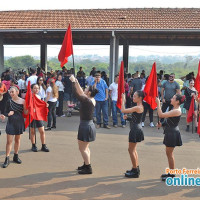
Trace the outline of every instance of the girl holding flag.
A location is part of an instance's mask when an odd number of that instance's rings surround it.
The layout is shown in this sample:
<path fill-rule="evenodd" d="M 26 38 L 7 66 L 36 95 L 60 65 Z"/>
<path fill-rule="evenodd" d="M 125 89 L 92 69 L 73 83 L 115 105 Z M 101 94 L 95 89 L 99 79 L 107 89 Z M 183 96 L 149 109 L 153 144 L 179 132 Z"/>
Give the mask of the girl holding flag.
<path fill-rule="evenodd" d="M 19 93 L 19 89 L 13 85 L 10 89 L 9 94 L 10 92 L 11 99 L 7 101 L 5 110 L 5 116 L 1 115 L 0 117 L 1 119 L 5 119 L 5 117 L 8 117 L 8 119 L 6 127 L 7 138 L 6 151 L 6 156 L 4 164 L 3 163 L 2 167 L 5 168 L 8 166 L 10 162 L 9 158 L 12 146 L 12 141 L 15 136 L 14 153 L 13 161 L 18 164 L 20 164 L 23 162 L 19 159 L 18 154 L 18 153 L 20 145 L 20 141 L 21 133 L 22 135 L 25 130 L 25 127 L 23 115 L 23 111 L 26 115 L 25 102 L 23 98 L 18 97 Z"/>
<path fill-rule="evenodd" d="M 173 105 L 173 109 L 168 112 L 163 113 L 161 109 L 160 101 L 157 97 L 156 99 L 158 115 L 161 118 L 167 118 L 166 122 L 165 122 L 161 125 L 160 121 L 158 124 L 158 128 L 160 128 L 162 125 L 164 128 L 164 135 L 165 133 L 163 144 L 165 144 L 166 148 L 166 153 L 168 160 L 170 170 L 175 168 L 175 162 L 173 152 L 175 147 L 178 146 L 182 146 L 181 134 L 180 133 L 178 125 L 181 117 L 181 110 L 180 105 L 184 102 L 185 98 L 186 97 L 179 94 L 175 94 L 171 100 L 171 105 Z M 172 178 L 176 175 L 170 174 L 165 174 L 161 175 L 161 177 L 164 182 L 167 179 L 165 178 L 172 177 Z"/>
<path fill-rule="evenodd" d="M 89 143 L 95 140 L 96 136 L 96 131 L 95 126 L 93 122 L 93 116 L 94 110 L 96 103 L 94 97 L 98 92 L 98 90 L 94 87 L 96 86 L 89 86 L 83 93 L 83 91 L 77 80 L 72 74 L 70 78 L 70 79 L 72 83 L 73 90 L 76 96 L 76 97 L 80 102 L 80 123 L 78 133 L 78 141 L 79 149 L 83 158 L 84 162 L 83 166 L 78 167 L 78 173 L 81 174 L 92 174 L 92 170 L 90 162 L 90 154 Z"/>
<path fill-rule="evenodd" d="M 136 91 L 133 96 L 133 102 L 138 105 L 131 108 L 125 109 L 125 96 L 126 95 L 122 94 L 122 105 L 121 109 L 122 113 L 132 113 L 132 117 L 130 118 L 127 117 L 127 115 L 124 115 L 124 119 L 131 121 L 130 123 L 130 127 L 131 129 L 129 133 L 129 147 L 128 149 L 132 164 L 132 169 L 126 171 L 125 176 L 129 178 L 138 178 L 140 174 L 140 172 L 138 160 L 138 154 L 136 149 L 137 145 L 137 143 L 142 141 L 144 140 L 144 136 L 141 124 L 142 117 L 144 109 L 143 106 L 142 102 L 144 97 L 144 93 L 141 91 Z"/>
<path fill-rule="evenodd" d="M 136 91 L 133 95 L 133 102 L 137 105 L 133 107 L 126 109 L 125 106 L 125 102 L 124 75 L 124 64 L 122 60 L 121 64 L 119 76 L 118 90 L 118 94 L 117 107 L 122 110 L 120 111 L 123 113 L 132 113 L 132 117 L 128 118 L 127 115 L 124 115 L 124 119 L 131 121 L 130 126 L 131 129 L 129 133 L 129 147 L 128 149 L 132 164 L 132 169 L 126 171 L 125 176 L 129 178 L 138 178 L 140 174 L 140 171 L 138 163 L 138 156 L 136 148 L 138 142 L 140 142 L 144 139 L 144 135 L 142 129 L 141 122 L 144 109 L 143 106 L 142 102 L 144 97 L 144 95 L 143 91 Z"/>
<path fill-rule="evenodd" d="M 35 143 L 35 139 L 36 135 L 35 133 L 37 127 L 38 128 L 40 135 L 40 137 L 42 145 L 41 151 L 48 152 L 49 152 L 49 150 L 46 145 L 45 142 L 45 137 L 44 124 L 42 120 L 33 120 L 30 125 L 31 129 L 30 127 L 31 136 L 32 148 L 31 150 L 34 152 L 38 152 L 37 147 Z M 31 87 L 33 94 L 34 95 L 35 95 L 37 99 L 41 100 L 41 98 L 38 94 L 40 90 L 38 84 L 32 84 Z M 44 102 L 43 106 L 49 107 L 48 106 L 47 102 L 45 106 L 45 104 Z M 33 106 L 36 107 L 36 105 Z"/>
<path fill-rule="evenodd" d="M 194 114 L 195 128 L 195 132 L 197 132 L 197 128 L 198 124 L 197 119 L 197 110 L 196 106 L 195 99 L 197 99 L 197 95 L 198 97 L 196 89 L 194 87 L 194 81 L 195 80 L 191 79 L 189 81 L 189 87 L 186 88 L 184 94 L 186 98 L 186 100 L 183 107 L 186 109 L 186 120 L 187 126 L 186 131 L 189 132 L 189 122 L 187 121 L 188 111 L 190 110 L 190 106 L 193 99 L 194 102 Z M 194 95 L 194 99 L 192 98 Z"/>

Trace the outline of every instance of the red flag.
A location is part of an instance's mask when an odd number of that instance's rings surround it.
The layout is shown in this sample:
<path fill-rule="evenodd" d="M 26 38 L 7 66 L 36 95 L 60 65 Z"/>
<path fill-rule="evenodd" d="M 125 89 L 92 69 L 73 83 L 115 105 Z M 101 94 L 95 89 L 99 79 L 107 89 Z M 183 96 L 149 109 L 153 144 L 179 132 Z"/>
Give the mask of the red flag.
<path fill-rule="evenodd" d="M 147 81 L 146 82 L 144 90 L 144 92 L 146 95 L 144 99 L 150 106 L 153 110 L 154 109 L 158 106 L 157 105 L 155 101 L 156 97 L 158 97 L 158 92 L 157 79 L 156 64 L 155 61 L 152 67 L 152 69 Z"/>
<path fill-rule="evenodd" d="M 35 94 L 34 96 L 31 91 L 30 80 L 28 83 L 27 91 L 25 99 L 26 108 L 28 111 L 28 115 L 24 116 L 26 117 L 25 126 L 26 129 L 32 121 L 35 120 L 40 120 L 47 121 L 48 109 L 46 106 L 46 102 L 43 101 L 37 98 Z"/>
<path fill-rule="evenodd" d="M 196 77 L 194 86 L 196 89 L 198 93 L 198 97 L 200 97 L 200 62 L 199 60 L 198 72 Z"/>
<path fill-rule="evenodd" d="M 189 122 L 187 123 L 192 122 L 194 113 L 194 95 L 191 100 L 190 106 L 187 117 L 187 122 Z"/>
<path fill-rule="evenodd" d="M 68 28 L 65 34 L 65 36 L 63 41 L 62 46 L 59 53 L 58 58 L 59 62 L 60 60 L 61 66 L 62 67 L 63 67 L 65 63 L 69 62 L 68 61 L 68 57 L 72 55 L 73 53 L 73 42 L 72 38 L 71 25 L 69 24 Z"/>
<path fill-rule="evenodd" d="M 48 110 L 46 102 L 42 101 L 43 100 L 38 99 L 36 95 L 33 95 L 33 99 L 34 111 L 34 120 L 38 120 L 47 121 Z"/>
<path fill-rule="evenodd" d="M 121 109 L 122 103 L 122 93 L 125 93 L 124 80 L 124 63 L 125 62 L 121 61 L 121 65 L 119 74 L 118 89 L 118 95 L 117 104 L 116 106 L 120 109 Z"/>

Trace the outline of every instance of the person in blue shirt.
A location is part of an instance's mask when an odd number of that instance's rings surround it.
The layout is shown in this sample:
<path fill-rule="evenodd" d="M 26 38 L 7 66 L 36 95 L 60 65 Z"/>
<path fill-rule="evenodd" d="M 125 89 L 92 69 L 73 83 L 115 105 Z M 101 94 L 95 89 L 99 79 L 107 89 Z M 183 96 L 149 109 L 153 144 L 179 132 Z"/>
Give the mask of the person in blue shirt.
<path fill-rule="evenodd" d="M 103 114 L 103 127 L 109 129 L 111 128 L 108 125 L 108 87 L 106 83 L 101 77 L 100 73 L 96 73 L 95 75 L 95 79 L 92 83 L 92 85 L 95 85 L 99 92 L 95 95 L 96 105 L 96 114 L 97 124 L 97 128 L 100 128 L 101 126 L 101 110 Z"/>

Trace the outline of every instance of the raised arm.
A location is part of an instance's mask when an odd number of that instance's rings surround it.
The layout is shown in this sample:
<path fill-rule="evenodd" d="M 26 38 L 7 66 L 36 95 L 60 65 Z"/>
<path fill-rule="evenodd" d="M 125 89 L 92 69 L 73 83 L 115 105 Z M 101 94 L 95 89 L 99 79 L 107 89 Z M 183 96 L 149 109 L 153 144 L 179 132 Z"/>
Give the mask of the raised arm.
<path fill-rule="evenodd" d="M 78 82 L 73 75 L 69 77 L 71 78 L 70 79 L 72 82 L 73 92 L 75 93 L 76 97 L 79 101 L 84 101 L 87 97 L 84 93 L 81 87 Z"/>
<path fill-rule="evenodd" d="M 176 109 L 177 110 L 172 110 L 168 112 L 163 113 L 161 109 L 160 102 L 161 101 L 157 98 L 156 97 L 157 108 L 158 116 L 161 118 L 166 118 L 180 116 L 181 115 L 181 111 L 180 111 Z"/>
<path fill-rule="evenodd" d="M 78 81 L 74 76 L 75 75 L 71 75 L 69 79 L 70 79 L 72 83 L 76 83 L 77 84 L 73 84 L 73 85 L 76 90 L 77 95 L 84 95 L 84 93 Z"/>
<path fill-rule="evenodd" d="M 83 95 L 84 93 L 82 88 L 79 83 L 77 79 L 75 79 L 75 84 L 76 82 L 75 86 L 78 93 L 78 94 Z"/>
<path fill-rule="evenodd" d="M 123 113 L 127 113 L 138 112 L 139 111 L 138 106 L 137 106 L 130 108 L 126 109 L 125 106 L 125 94 L 122 94 L 122 103 L 121 112 Z"/>

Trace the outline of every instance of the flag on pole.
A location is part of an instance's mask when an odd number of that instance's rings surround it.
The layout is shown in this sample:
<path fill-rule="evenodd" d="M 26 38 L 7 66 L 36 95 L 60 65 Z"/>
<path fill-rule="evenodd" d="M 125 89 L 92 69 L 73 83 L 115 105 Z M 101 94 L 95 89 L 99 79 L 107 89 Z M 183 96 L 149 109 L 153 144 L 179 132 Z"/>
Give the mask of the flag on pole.
<path fill-rule="evenodd" d="M 118 89 L 118 95 L 117 104 L 116 106 L 120 109 L 121 109 L 122 103 L 122 93 L 125 93 L 124 80 L 124 63 L 125 62 L 121 61 L 121 65 L 119 74 Z"/>
<path fill-rule="evenodd" d="M 187 121 L 188 123 L 193 121 L 194 109 L 194 95 L 191 100 L 190 107 L 188 112 Z"/>
<path fill-rule="evenodd" d="M 28 83 L 26 96 L 25 97 L 25 101 L 26 109 L 28 110 L 28 114 L 25 116 L 24 116 L 26 119 L 25 124 L 25 128 L 27 128 L 32 121 L 31 118 L 33 118 L 33 113 L 34 115 L 33 108 L 33 98 L 31 90 L 30 80 Z"/>
<path fill-rule="evenodd" d="M 196 77 L 194 86 L 198 93 L 198 97 L 200 97 L 200 60 L 199 63 L 197 75 Z"/>
<path fill-rule="evenodd" d="M 154 65 L 153 63 L 152 69 L 147 81 L 146 82 L 144 90 L 145 95 L 146 95 L 144 99 L 150 106 L 153 110 L 157 107 L 156 101 L 155 100 L 157 96 L 158 98 L 158 92 L 157 79 L 156 64 L 154 61 Z"/>
<path fill-rule="evenodd" d="M 72 55 L 73 55 L 73 42 L 72 38 L 71 25 L 69 24 L 68 28 L 65 34 L 65 35 L 60 51 L 58 56 L 58 60 L 59 60 L 61 64 L 60 64 L 62 68 L 68 61 L 68 57 Z"/>

